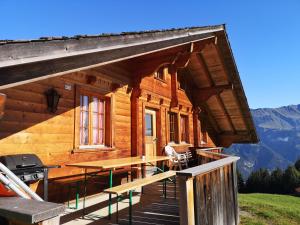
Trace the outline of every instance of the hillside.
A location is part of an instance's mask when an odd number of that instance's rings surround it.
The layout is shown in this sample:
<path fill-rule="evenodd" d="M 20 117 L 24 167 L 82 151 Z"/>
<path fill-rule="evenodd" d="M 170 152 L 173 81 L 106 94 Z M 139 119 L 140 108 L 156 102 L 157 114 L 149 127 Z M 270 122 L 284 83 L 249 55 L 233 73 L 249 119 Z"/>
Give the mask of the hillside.
<path fill-rule="evenodd" d="M 240 225 L 296 225 L 300 224 L 300 198 L 291 196 L 283 195 L 257 194 L 240 194 L 239 197 L 240 215 L 241 221 Z"/>
<path fill-rule="evenodd" d="M 254 170 L 261 168 L 266 168 L 272 170 L 278 167 L 284 169 L 289 165 L 295 162 L 300 156 L 300 105 L 293 105 L 277 108 L 266 108 L 251 110 L 252 114 L 260 140 L 260 144 L 238 144 L 233 146 L 226 150 L 227 153 L 238 155 L 242 158 L 238 163 L 239 170 L 240 170 L 244 177 L 246 177 Z"/>

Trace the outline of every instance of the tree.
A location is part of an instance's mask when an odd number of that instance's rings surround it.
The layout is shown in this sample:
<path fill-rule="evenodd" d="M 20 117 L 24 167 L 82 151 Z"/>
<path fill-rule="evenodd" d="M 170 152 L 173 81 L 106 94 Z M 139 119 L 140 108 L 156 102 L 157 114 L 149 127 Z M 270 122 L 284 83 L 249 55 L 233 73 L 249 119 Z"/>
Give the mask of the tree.
<path fill-rule="evenodd" d="M 245 191 L 245 183 L 243 178 L 242 175 L 238 169 L 237 171 L 237 176 L 238 192 L 240 193 L 244 193 Z"/>
<path fill-rule="evenodd" d="M 300 172 L 300 158 L 294 163 L 296 164 L 294 164 L 296 169 Z"/>
<path fill-rule="evenodd" d="M 289 166 L 285 171 L 283 175 L 283 189 L 285 193 L 293 193 L 295 189 L 296 188 L 300 186 L 300 172 L 293 166 Z"/>
<path fill-rule="evenodd" d="M 246 183 L 246 192 L 252 193 L 256 192 L 261 193 L 267 193 L 269 192 L 270 182 L 270 175 L 267 169 L 260 169 L 256 171 L 251 173 Z"/>
<path fill-rule="evenodd" d="M 280 168 L 276 168 L 271 174 L 270 179 L 270 193 L 273 193 L 280 194 L 284 193 L 283 188 L 283 172 Z"/>

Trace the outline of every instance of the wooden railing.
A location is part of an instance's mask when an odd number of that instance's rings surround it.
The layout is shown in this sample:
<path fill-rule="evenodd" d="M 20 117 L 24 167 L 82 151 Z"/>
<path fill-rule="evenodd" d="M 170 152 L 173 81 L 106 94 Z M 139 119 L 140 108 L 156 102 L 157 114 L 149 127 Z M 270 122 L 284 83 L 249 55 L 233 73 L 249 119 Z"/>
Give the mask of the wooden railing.
<path fill-rule="evenodd" d="M 197 150 L 197 155 L 201 158 L 207 158 L 210 162 L 191 168 L 177 172 L 177 176 L 179 180 L 180 194 L 179 202 L 180 204 L 180 225 L 239 225 L 239 217 L 237 195 L 237 186 L 236 163 L 239 158 L 209 151 Z"/>

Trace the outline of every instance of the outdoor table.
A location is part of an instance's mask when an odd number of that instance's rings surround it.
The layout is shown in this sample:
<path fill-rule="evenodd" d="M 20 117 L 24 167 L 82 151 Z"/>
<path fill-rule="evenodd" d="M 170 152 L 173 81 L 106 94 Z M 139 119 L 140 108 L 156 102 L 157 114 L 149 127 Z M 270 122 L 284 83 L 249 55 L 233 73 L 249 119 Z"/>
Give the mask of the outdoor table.
<path fill-rule="evenodd" d="M 168 160 L 171 158 L 168 156 L 148 156 L 143 158 L 139 156 L 135 157 L 130 157 L 114 159 L 101 160 L 97 161 L 84 162 L 69 164 L 65 165 L 68 166 L 80 168 L 81 168 L 85 170 L 84 191 L 84 200 L 86 196 L 87 169 L 100 169 L 98 170 L 108 169 L 109 171 L 109 188 L 113 187 L 113 171 L 114 169 L 126 166 L 130 166 L 139 164 L 144 165 L 148 165 L 146 164 L 153 166 L 154 164 L 153 163 L 157 162 L 162 161 L 162 169 L 157 168 L 162 171 L 164 170 L 164 161 Z M 111 194 L 109 194 L 109 207 L 108 205 L 109 217 L 110 217 L 112 212 L 111 203 Z M 84 215 L 85 204 L 85 200 L 83 203 L 83 213 Z"/>

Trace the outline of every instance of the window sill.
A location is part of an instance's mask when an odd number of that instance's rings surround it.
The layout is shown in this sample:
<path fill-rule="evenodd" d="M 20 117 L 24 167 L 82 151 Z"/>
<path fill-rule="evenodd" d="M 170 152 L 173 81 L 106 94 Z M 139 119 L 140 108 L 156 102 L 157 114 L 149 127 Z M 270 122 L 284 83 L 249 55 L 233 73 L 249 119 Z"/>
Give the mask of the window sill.
<path fill-rule="evenodd" d="M 72 153 L 86 153 L 101 152 L 99 151 L 104 152 L 109 152 L 117 150 L 114 148 L 116 147 L 108 147 L 104 146 L 102 147 L 98 147 L 84 148 L 80 148 L 74 149 L 73 148 Z"/>

